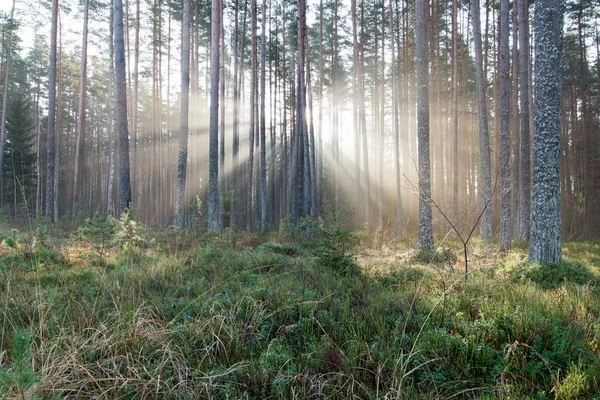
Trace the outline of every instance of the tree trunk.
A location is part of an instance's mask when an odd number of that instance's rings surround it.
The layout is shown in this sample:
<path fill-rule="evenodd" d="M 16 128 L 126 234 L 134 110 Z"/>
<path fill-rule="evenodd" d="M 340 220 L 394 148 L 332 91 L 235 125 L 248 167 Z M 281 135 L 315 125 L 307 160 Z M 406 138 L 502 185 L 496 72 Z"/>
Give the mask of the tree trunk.
<path fill-rule="evenodd" d="M 79 184 L 80 158 L 82 139 L 85 130 L 86 108 L 86 95 L 87 73 L 87 54 L 88 20 L 89 0 L 84 0 L 84 19 L 82 44 L 81 67 L 79 89 L 78 121 L 75 153 L 73 183 L 72 203 L 72 216 L 76 217 L 77 208 L 79 201 Z"/>
<path fill-rule="evenodd" d="M 255 114 L 256 93 L 255 88 L 257 84 L 257 45 L 256 30 L 257 20 L 256 15 L 257 9 L 256 4 L 256 0 L 251 0 L 251 66 L 250 99 L 249 148 L 249 157 L 247 167 L 247 205 L 246 209 L 247 227 L 247 231 L 253 230 L 252 205 L 253 176 L 254 154 Z M 243 46 L 241 51 L 243 52 Z"/>
<path fill-rule="evenodd" d="M 561 91 L 561 60 L 564 2 L 557 0 L 540 0 L 536 3 L 535 24 L 536 29 L 535 42 L 535 103 L 533 149 L 533 174 L 531 218 L 531 232 L 529 252 L 529 261 L 537 263 L 553 263 L 562 261 L 561 237 L 560 166 L 560 113 Z"/>
<path fill-rule="evenodd" d="M 54 216 L 54 204 L 55 152 L 56 109 L 56 86 L 57 44 L 58 12 L 58 0 L 52 0 L 52 19 L 51 26 L 49 64 L 49 92 L 47 140 L 47 157 L 46 180 L 46 207 L 45 214 L 46 224 L 52 223 Z"/>
<path fill-rule="evenodd" d="M 394 40 L 395 35 L 394 24 L 394 13 L 392 0 L 389 1 L 390 19 L 389 25 L 390 31 L 390 45 L 392 53 L 391 59 L 392 93 L 392 111 L 394 139 L 394 160 L 396 180 L 396 233 L 398 241 L 402 239 L 402 223 L 401 190 L 400 156 L 400 139 L 399 126 L 398 103 L 398 91 L 397 82 L 395 45 Z"/>
<path fill-rule="evenodd" d="M 210 96 L 209 135 L 209 188 L 208 211 L 208 230 L 214 232 L 219 231 L 219 201 L 218 172 L 219 168 L 218 161 L 218 119 L 219 97 L 219 79 L 220 57 L 221 13 L 221 0 L 212 0 L 212 10 L 211 27 L 212 31 L 211 50 L 211 73 Z"/>
<path fill-rule="evenodd" d="M 119 195 L 120 211 L 123 212 L 130 209 L 132 200 L 130 181 L 129 142 L 127 124 L 126 74 L 124 49 L 122 0 L 113 0 L 114 14 L 114 45 L 115 55 L 116 85 L 117 123 L 119 179 Z"/>
<path fill-rule="evenodd" d="M 500 251 L 508 251 L 511 247 L 511 212 L 510 208 L 511 202 L 510 159 L 510 96 L 509 35 L 509 0 L 501 0 L 500 5 L 500 117 L 500 180 L 501 186 L 500 209 Z"/>
<path fill-rule="evenodd" d="M 429 72 L 428 49 L 428 30 L 429 0 L 416 0 L 416 62 L 417 84 L 417 113 L 418 135 L 419 205 L 419 249 L 433 249 L 432 217 L 431 198 L 430 165 L 429 132 Z"/>
<path fill-rule="evenodd" d="M 177 168 L 177 173 L 175 215 L 174 225 L 176 229 L 182 229 L 184 224 L 184 216 L 185 204 L 184 199 L 186 183 L 187 163 L 188 133 L 189 111 L 190 60 L 190 0 L 183 0 L 182 35 L 181 60 L 181 102 L 180 119 L 179 148 Z"/>
<path fill-rule="evenodd" d="M 266 39 L 266 26 L 267 22 L 266 15 L 266 0 L 262 0 L 261 56 L 261 67 L 260 90 L 261 99 L 260 102 L 260 192 L 261 210 L 260 214 L 261 222 L 261 230 L 266 232 L 267 226 L 268 209 L 267 204 L 267 190 L 266 173 L 267 169 L 266 162 L 266 99 L 265 91 L 266 85 L 266 48 L 267 44 Z"/>
<path fill-rule="evenodd" d="M 476 80 L 477 84 L 479 124 L 479 152 L 480 156 L 479 187 L 479 194 L 481 198 L 482 215 L 480 225 L 481 236 L 487 246 L 492 246 L 492 221 L 491 194 L 491 165 L 487 114 L 486 97 L 486 78 L 483 71 L 482 49 L 481 36 L 480 11 L 479 0 L 471 0 L 471 8 L 473 32 L 475 51 Z"/>
<path fill-rule="evenodd" d="M 530 172 L 531 168 L 530 157 L 530 136 L 529 113 L 529 78 L 528 74 L 529 58 L 528 12 L 528 0 L 518 0 L 519 46 L 520 112 L 521 118 L 520 154 L 519 155 L 520 164 L 519 191 L 519 206 L 520 226 L 519 231 L 521 241 L 529 242 L 529 233 L 531 194 L 531 187 Z"/>

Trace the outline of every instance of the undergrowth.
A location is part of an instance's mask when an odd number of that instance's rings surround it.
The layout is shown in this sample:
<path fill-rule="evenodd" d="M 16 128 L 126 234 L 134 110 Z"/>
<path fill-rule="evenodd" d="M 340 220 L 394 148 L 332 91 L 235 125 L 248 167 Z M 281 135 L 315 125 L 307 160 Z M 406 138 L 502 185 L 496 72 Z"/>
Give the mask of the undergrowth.
<path fill-rule="evenodd" d="M 417 254 L 380 272 L 362 270 L 354 258 L 353 230 L 339 219 L 337 224 L 326 221 L 303 232 L 263 234 L 207 234 L 194 231 L 178 233 L 142 231 L 126 220 L 110 228 L 114 239 L 102 241 L 103 233 L 87 223 L 88 232 L 45 243 L 27 257 L 25 246 L 5 244 L 0 246 L 0 377 L 4 398 L 215 398 L 289 399 L 294 398 L 434 399 L 441 398 L 515 399 L 594 398 L 600 391 L 600 296 L 598 289 L 600 248 L 595 243 L 566 243 L 564 264 L 543 267 L 526 264 L 518 250 L 486 268 L 473 269 L 466 283 L 461 272 L 439 267 L 456 263 L 460 248 Z"/>

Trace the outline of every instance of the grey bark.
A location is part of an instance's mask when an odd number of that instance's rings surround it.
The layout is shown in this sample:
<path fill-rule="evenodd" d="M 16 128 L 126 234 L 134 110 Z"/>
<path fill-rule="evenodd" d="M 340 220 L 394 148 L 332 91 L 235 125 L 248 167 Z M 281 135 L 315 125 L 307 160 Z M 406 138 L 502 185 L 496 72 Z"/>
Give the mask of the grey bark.
<path fill-rule="evenodd" d="M 77 208 L 79 201 L 79 184 L 80 156 L 83 136 L 85 131 L 86 105 L 87 64 L 88 22 L 89 0 L 84 0 L 84 21 L 82 39 L 82 45 L 81 66 L 79 86 L 78 123 L 77 128 L 75 154 L 74 167 L 72 199 L 72 216 L 76 217 Z"/>
<path fill-rule="evenodd" d="M 561 238 L 560 150 L 561 61 L 564 2 L 560 0 L 540 0 L 536 3 L 535 24 L 535 79 L 534 83 L 535 99 L 534 110 L 532 198 L 531 211 L 531 231 L 529 253 L 529 261 L 537 263 L 553 263 L 562 261 Z"/>
<path fill-rule="evenodd" d="M 453 174 L 452 181 L 453 187 L 452 210 L 452 223 L 456 228 L 458 225 L 458 201 L 459 191 L 458 187 L 459 177 L 459 157 L 458 152 L 459 140 L 458 121 L 459 99 L 459 88 L 458 59 L 458 10 L 458 0 L 453 0 L 452 3 L 452 119 L 453 141 Z"/>
<path fill-rule="evenodd" d="M 491 197 L 491 166 L 486 97 L 486 79 L 483 68 L 481 34 L 480 11 L 479 0 L 470 0 L 472 18 L 473 36 L 475 51 L 476 81 L 477 86 L 478 108 L 480 169 L 479 174 L 479 183 L 482 215 L 480 225 L 480 233 L 487 246 L 492 246 L 492 208 L 490 207 Z"/>
<path fill-rule="evenodd" d="M 518 30 L 517 7 L 513 4 L 512 18 L 513 24 L 512 51 L 512 123 L 512 139 L 513 141 L 512 150 L 512 220 L 513 236 L 519 237 L 519 175 L 519 160 L 520 138 L 519 126 L 520 126 L 518 98 L 519 94 L 518 79 L 519 81 L 518 42 Z"/>
<path fill-rule="evenodd" d="M 520 109 L 521 121 L 520 130 L 521 134 L 520 138 L 519 171 L 519 226 L 520 239 L 527 242 L 529 240 L 530 220 L 531 191 L 530 169 L 531 171 L 530 152 L 530 136 L 529 113 L 529 74 L 528 70 L 529 62 L 528 8 L 528 0 L 518 0 L 519 46 L 519 69 L 520 91 Z"/>
<path fill-rule="evenodd" d="M 500 5 L 500 183 L 501 187 L 500 206 L 500 251 L 508 251 L 511 247 L 511 193 L 510 170 L 510 93 L 509 36 L 509 0 L 501 0 Z"/>
<path fill-rule="evenodd" d="M 129 143 L 127 121 L 126 77 L 123 26 L 123 17 L 122 0 L 113 0 L 114 16 L 114 42 L 115 58 L 116 80 L 116 102 L 117 108 L 116 112 L 117 126 L 118 150 L 119 180 L 119 198 L 120 212 L 124 212 L 131 207 L 131 203 L 132 199 L 131 194 L 130 169 L 129 158 Z"/>
<path fill-rule="evenodd" d="M 55 152 L 56 105 L 56 86 L 57 44 L 58 12 L 58 0 L 53 0 L 52 5 L 52 16 L 50 40 L 49 69 L 49 90 L 48 95 L 49 99 L 48 110 L 47 149 L 46 186 L 46 205 L 45 214 L 46 224 L 52 223 L 54 216 L 54 204 Z"/>
<path fill-rule="evenodd" d="M 177 170 L 175 217 L 174 225 L 176 229 L 182 229 L 184 218 L 184 199 L 187 171 L 188 136 L 189 110 L 190 61 L 190 0 L 183 0 L 182 42 L 181 53 L 181 100 L 180 119 L 179 148 Z"/>
<path fill-rule="evenodd" d="M 396 69 L 396 60 L 394 38 L 395 38 L 394 25 L 394 13 L 392 4 L 392 0 L 390 0 L 389 3 L 390 17 L 390 21 L 389 25 L 390 29 L 390 45 L 392 53 L 391 62 L 392 90 L 392 104 L 393 110 L 392 115 L 393 119 L 394 143 L 394 160 L 396 179 L 396 231 L 397 239 L 402 239 L 402 213 L 401 190 L 400 150 L 399 118 L 398 111 L 398 93 Z"/>
<path fill-rule="evenodd" d="M 365 228 L 368 233 L 370 230 L 370 184 L 369 161 L 369 152 L 367 138 L 365 101 L 365 79 L 364 75 L 365 71 L 364 48 L 365 35 L 364 30 L 364 0 L 361 1 L 361 31 L 360 56 L 359 89 L 360 93 L 359 106 L 359 111 L 360 129 L 362 137 L 363 167 L 364 182 L 365 188 Z"/>
<path fill-rule="evenodd" d="M 255 88 L 257 83 L 257 47 L 256 28 L 257 20 L 256 15 L 257 9 L 256 4 L 256 0 L 251 0 L 251 55 L 251 71 L 250 94 L 249 151 L 249 157 L 247 167 L 247 205 L 246 209 L 247 227 L 247 231 L 251 231 L 253 226 L 252 207 L 253 171 L 254 157 L 255 112 L 256 92 Z"/>
<path fill-rule="evenodd" d="M 107 191 L 107 214 L 114 211 L 113 198 L 114 172 L 115 142 L 114 122 L 115 112 L 115 103 L 114 89 L 115 79 L 114 75 L 115 71 L 114 66 L 114 49 L 112 37 L 113 37 L 113 25 L 114 13 L 112 7 L 110 11 L 109 24 L 109 73 L 110 77 L 109 84 L 109 151 L 109 172 L 108 170 L 109 177 Z"/>
<path fill-rule="evenodd" d="M 220 25 L 220 46 L 222 54 L 221 55 L 222 60 L 220 68 L 220 81 L 219 86 L 221 107 L 220 108 L 220 125 L 219 132 L 220 136 L 219 145 L 219 208 L 218 214 L 219 222 L 219 230 L 224 229 L 224 195 L 225 173 L 225 66 L 226 62 L 225 57 L 225 32 L 223 20 L 224 16 L 224 2 L 221 0 L 220 9 L 221 24 Z"/>
<path fill-rule="evenodd" d="M 218 144 L 218 120 L 219 98 L 219 78 L 220 60 L 221 8 L 221 0 L 212 0 L 212 10 L 211 27 L 212 31 L 211 50 L 211 71 L 210 94 L 209 133 L 209 183 L 208 206 L 208 230 L 215 232 L 219 230 L 219 191 L 218 182 L 219 178 L 218 173 L 219 169 Z"/>
<path fill-rule="evenodd" d="M 429 5 L 428 0 L 416 0 L 416 64 L 417 86 L 417 110 L 419 189 L 419 249 L 433 249 L 432 217 L 431 198 L 430 165 L 429 126 L 429 71 L 428 48 L 428 26 Z"/>
<path fill-rule="evenodd" d="M 266 163 L 266 99 L 265 91 L 266 83 L 266 26 L 267 22 L 266 17 L 266 0 L 262 0 L 262 17 L 261 40 L 261 67 L 260 90 L 261 97 L 260 110 L 260 190 L 261 212 L 260 218 L 261 220 L 261 230 L 266 231 L 267 227 L 268 209 L 267 204 L 267 189 L 266 172 L 267 168 Z"/>

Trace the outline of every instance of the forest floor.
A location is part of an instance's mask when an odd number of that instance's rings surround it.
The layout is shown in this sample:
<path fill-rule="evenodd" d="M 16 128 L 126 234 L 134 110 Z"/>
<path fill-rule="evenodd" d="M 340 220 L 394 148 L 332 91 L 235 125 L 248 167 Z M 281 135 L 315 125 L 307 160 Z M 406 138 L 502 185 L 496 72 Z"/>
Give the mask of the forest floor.
<path fill-rule="evenodd" d="M 130 221 L 107 223 L 98 217 L 76 227 L 53 227 L 49 235 L 44 230 L 0 228 L 0 398 L 124 398 L 223 399 L 362 398 L 442 399 L 457 398 L 496 399 L 544 399 L 595 398 L 600 391 L 600 242 L 567 242 L 564 246 L 564 263 L 546 266 L 528 264 L 523 246 L 504 255 L 488 249 L 476 240 L 469 246 L 470 272 L 465 281 L 461 245 L 451 237 L 435 252 L 414 251 L 411 241 L 397 242 L 382 235 L 375 238 L 334 226 L 315 227 L 311 236 L 288 227 L 272 234 L 211 234 L 194 231 L 178 233 L 143 228 Z"/>

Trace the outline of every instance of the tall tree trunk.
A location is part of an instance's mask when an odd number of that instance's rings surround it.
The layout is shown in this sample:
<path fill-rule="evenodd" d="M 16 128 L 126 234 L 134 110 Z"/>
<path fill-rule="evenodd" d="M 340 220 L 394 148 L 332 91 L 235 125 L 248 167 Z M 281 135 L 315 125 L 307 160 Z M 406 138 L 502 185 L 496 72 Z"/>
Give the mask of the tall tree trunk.
<path fill-rule="evenodd" d="M 261 225 L 261 230 L 266 232 L 267 226 L 268 211 L 267 202 L 267 190 L 266 173 L 267 169 L 266 162 L 266 95 L 265 91 L 266 85 L 266 26 L 267 22 L 266 15 L 266 0 L 262 0 L 262 17 L 261 40 L 261 57 L 260 100 L 260 193 L 261 209 L 260 213 Z"/>
<path fill-rule="evenodd" d="M 529 72 L 528 72 L 529 60 L 528 11 L 529 13 L 528 0 L 518 0 L 519 59 L 520 99 L 521 130 L 520 143 L 520 151 L 519 158 L 520 162 L 519 193 L 519 207 L 520 225 L 519 232 L 521 240 L 528 242 L 529 238 L 530 220 L 531 189 L 530 170 L 531 170 L 530 155 L 529 93 Z"/>
<path fill-rule="evenodd" d="M 186 183 L 188 136 L 189 108 L 190 63 L 190 0 L 183 0 L 183 9 L 181 59 L 181 100 L 180 121 L 179 144 L 176 193 L 175 216 L 174 225 L 176 229 L 182 229 L 184 220 L 184 214 L 185 206 L 184 199 Z"/>
<path fill-rule="evenodd" d="M 130 209 L 132 200 L 130 180 L 129 143 L 127 124 L 126 74 L 124 49 L 122 0 L 113 0 L 114 16 L 114 42 L 115 58 L 116 80 L 116 89 L 117 121 L 119 180 L 119 195 L 120 211 L 123 212 Z"/>
<path fill-rule="evenodd" d="M 398 103 L 398 88 L 397 84 L 396 59 L 394 37 L 395 39 L 394 20 L 394 13 L 392 0 L 389 0 L 390 20 L 389 24 L 390 32 L 390 45 L 392 53 L 391 59 L 392 93 L 392 111 L 394 138 L 394 160 L 396 180 L 396 231 L 397 239 L 402 240 L 402 223 L 401 182 L 400 159 L 400 137 L 399 126 Z"/>
<path fill-rule="evenodd" d="M 357 29 L 357 19 L 356 0 L 351 0 L 352 35 L 353 39 L 353 56 L 352 79 L 352 124 L 354 136 L 355 175 L 354 180 L 354 207 L 358 207 L 360 203 L 360 132 L 358 122 L 357 86 L 359 63 L 359 55 Z M 358 213 L 355 217 L 359 218 Z M 320 23 L 322 26 L 322 21 Z"/>
<path fill-rule="evenodd" d="M 511 247 L 511 193 L 510 170 L 510 91 L 509 38 L 509 0 L 501 0 L 500 5 L 500 112 L 500 180 L 501 186 L 500 209 L 500 251 L 508 251 Z"/>
<path fill-rule="evenodd" d="M 307 155 L 304 152 L 304 141 L 306 136 L 305 103 L 304 67 L 305 61 L 305 53 L 304 38 L 306 26 L 305 8 L 305 4 L 304 0 L 298 0 L 298 47 L 297 70 L 296 101 L 296 115 L 295 119 L 296 123 L 295 131 L 293 161 L 292 209 L 292 221 L 295 225 L 299 226 L 302 217 L 306 217 L 306 210 L 304 207 L 304 159 Z"/>
<path fill-rule="evenodd" d="M 536 3 L 535 24 L 536 29 L 535 40 L 535 104 L 533 148 L 533 174 L 531 218 L 531 232 L 529 252 L 529 261 L 537 263 L 562 262 L 561 235 L 560 168 L 560 114 L 561 92 L 561 62 L 564 2 L 560 0 L 540 0 Z"/>
<path fill-rule="evenodd" d="M 224 216 L 224 204 L 225 166 L 225 84 L 225 67 L 226 63 L 225 56 L 225 30 L 223 20 L 224 22 L 224 2 L 221 0 L 220 8 L 220 16 L 221 20 L 220 29 L 220 40 L 221 56 L 222 60 L 220 70 L 219 95 L 222 106 L 220 108 L 220 123 L 219 158 L 219 209 L 218 213 L 219 225 L 220 230 L 224 229 L 225 225 Z"/>
<path fill-rule="evenodd" d="M 481 236 L 487 246 L 492 246 L 492 221 L 491 194 L 491 165 L 487 114 L 486 97 L 486 79 L 483 68 L 481 34 L 480 11 L 479 0 L 470 0 L 475 51 L 476 80 L 477 84 L 479 124 L 479 143 L 480 165 L 479 182 L 482 212 L 480 227 Z"/>
<path fill-rule="evenodd" d="M 364 29 L 364 0 L 361 0 L 361 26 L 360 59 L 360 66 L 359 89 L 360 93 L 359 106 L 359 111 L 360 129 L 362 136 L 363 167 L 364 171 L 363 172 L 365 183 L 365 227 L 366 231 L 370 232 L 370 183 L 369 162 L 367 138 L 365 101 L 365 78 L 364 43 L 366 39 Z"/>
<path fill-rule="evenodd" d="M 431 198 L 430 165 L 429 130 L 429 79 L 428 42 L 428 32 L 429 0 L 416 0 L 416 62 L 417 84 L 417 107 L 418 141 L 419 197 L 419 249 L 433 249 L 432 217 Z"/>
<path fill-rule="evenodd" d="M 210 96 L 209 135 L 209 188 L 208 211 L 208 230 L 214 232 L 219 231 L 219 215 L 218 217 L 219 206 L 218 169 L 219 171 L 218 158 L 218 119 L 219 97 L 219 79 L 220 57 L 221 13 L 221 0 L 212 0 L 212 14 L 211 23 L 212 35 L 211 44 L 211 73 Z"/>
<path fill-rule="evenodd" d="M 56 87 L 57 45 L 58 11 L 58 0 L 52 0 L 52 13 L 50 42 L 49 67 L 49 94 L 47 140 L 47 157 L 46 180 L 46 207 L 45 214 L 46 224 L 52 223 L 54 216 L 54 204 L 55 152 L 56 109 Z"/>
<path fill-rule="evenodd" d="M 72 216 L 76 217 L 77 207 L 79 203 L 79 184 L 80 158 L 82 142 L 82 138 L 84 134 L 86 114 L 86 95 L 87 73 L 87 56 L 88 20 L 89 0 L 84 0 L 84 19 L 82 44 L 81 67 L 79 89 L 78 119 L 74 166 L 73 184 L 72 201 Z"/>
<path fill-rule="evenodd" d="M 250 101 L 249 146 L 249 157 L 247 167 L 247 205 L 246 209 L 247 227 L 247 231 L 253 230 L 252 205 L 253 175 L 254 155 L 255 113 L 256 93 L 255 88 L 257 84 L 257 43 L 256 32 L 257 20 L 256 13 L 257 11 L 256 0 L 251 0 L 251 66 Z"/>
<path fill-rule="evenodd" d="M 3 46 L 5 55 L 4 76 L 3 98 L 2 103 L 2 111 L 0 125 L 0 208 L 4 207 L 3 195 L 4 191 L 3 180 L 3 176 L 4 150 L 6 138 L 6 125 L 7 115 L 8 97 L 9 87 L 10 67 L 10 63 L 12 48 L 12 41 L 13 27 L 9 28 L 7 45 Z M 13 0 L 10 17 L 10 24 L 14 23 L 13 22 L 16 0 Z"/>
<path fill-rule="evenodd" d="M 452 3 L 452 119 L 453 141 L 453 172 L 452 183 L 453 187 L 452 208 L 452 223 L 456 228 L 458 225 L 458 216 L 459 176 L 459 155 L 458 151 L 459 143 L 458 119 L 459 103 L 459 85 L 458 62 L 458 0 L 453 0 Z"/>
<path fill-rule="evenodd" d="M 519 213 L 519 160 L 520 138 L 519 126 L 520 127 L 518 96 L 519 96 L 519 88 L 518 83 L 519 77 L 518 34 L 518 13 L 517 8 L 513 3 L 512 12 L 513 31 L 512 42 L 512 117 L 512 139 L 513 141 L 512 148 L 512 218 L 513 236 L 519 237 L 519 228 L 520 224 Z"/>

